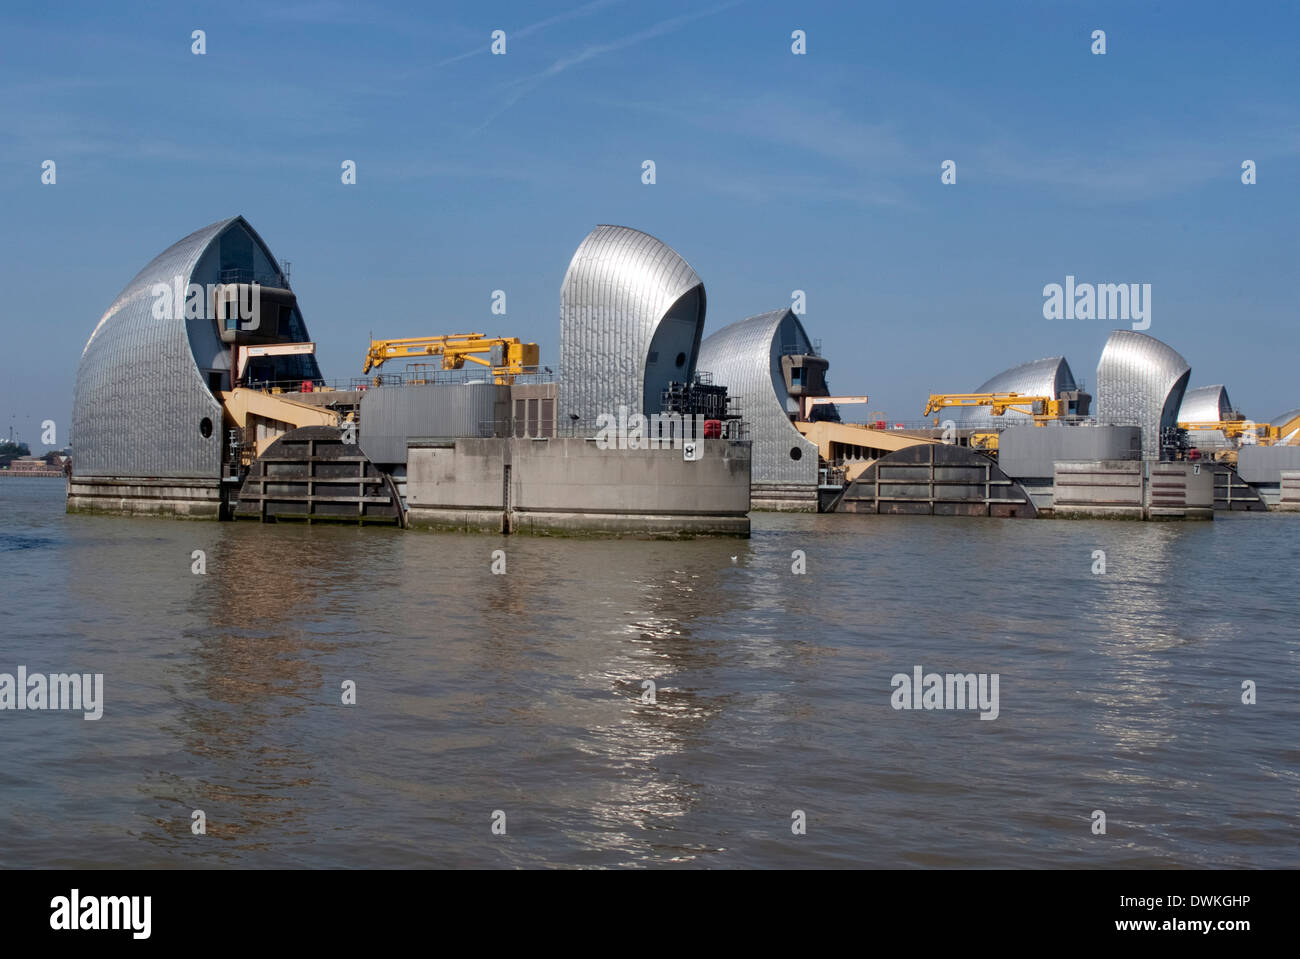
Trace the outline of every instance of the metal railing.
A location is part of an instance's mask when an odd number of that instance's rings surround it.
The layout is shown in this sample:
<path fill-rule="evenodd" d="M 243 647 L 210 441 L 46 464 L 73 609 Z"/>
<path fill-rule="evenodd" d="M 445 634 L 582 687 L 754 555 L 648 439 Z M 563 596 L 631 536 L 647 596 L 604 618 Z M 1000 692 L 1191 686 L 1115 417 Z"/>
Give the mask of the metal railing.
<path fill-rule="evenodd" d="M 556 422 L 555 437 L 594 439 L 604 431 L 591 424 L 568 422 Z M 749 425 L 742 420 L 724 420 L 722 424 L 722 439 L 741 441 L 749 439 Z M 660 443 L 667 443 L 673 440 L 674 436 L 665 430 L 657 438 Z M 649 425 L 640 432 L 643 438 L 650 437 Z M 686 437 L 690 439 L 701 439 L 703 435 Z"/>
<path fill-rule="evenodd" d="M 1001 417 L 993 416 L 973 422 L 954 416 L 940 413 L 922 420 L 904 420 L 886 419 L 886 428 L 895 428 L 896 424 L 901 423 L 902 429 L 913 430 L 924 429 L 933 430 L 942 429 L 944 421 L 952 420 L 957 431 L 972 430 L 980 432 L 1000 431 L 1006 429 L 1035 426 L 1034 417 L 1009 411 Z M 1068 417 L 1048 422 L 1047 426 L 1060 425 L 1099 425 L 1093 417 Z M 871 428 L 876 428 L 873 423 L 862 424 Z M 984 409 L 981 407 L 966 407 L 975 410 Z M 1114 425 L 1135 425 L 1133 424 L 1110 424 Z"/>
<path fill-rule="evenodd" d="M 289 289 L 288 280 L 286 275 L 274 272 L 257 272 L 248 268 L 231 268 L 221 270 L 219 276 L 220 282 L 230 284 L 246 284 L 256 283 L 262 286 Z"/>
<path fill-rule="evenodd" d="M 821 356 L 822 341 L 819 339 L 814 339 L 809 345 L 807 349 L 796 344 L 782 344 L 779 355 L 783 356 L 790 355 L 806 355 Z"/>
<path fill-rule="evenodd" d="M 263 380 L 247 380 L 242 384 L 248 388 L 270 393 L 348 391 L 363 391 L 373 387 L 373 377 L 358 377 L 331 380 L 323 379 L 309 379 L 300 377 L 289 379 Z M 309 385 L 310 389 L 303 390 L 305 385 Z"/>
<path fill-rule="evenodd" d="M 267 392 L 300 392 L 304 383 L 310 383 L 313 391 L 330 390 L 363 391 L 379 387 L 455 384 L 468 385 L 493 382 L 493 375 L 487 370 L 462 369 L 458 370 L 436 370 L 400 373 L 378 372 L 365 376 L 331 379 L 282 378 L 273 380 L 247 380 L 244 385 Z M 557 375 L 544 369 L 515 375 L 514 385 L 528 385 L 554 383 Z"/>

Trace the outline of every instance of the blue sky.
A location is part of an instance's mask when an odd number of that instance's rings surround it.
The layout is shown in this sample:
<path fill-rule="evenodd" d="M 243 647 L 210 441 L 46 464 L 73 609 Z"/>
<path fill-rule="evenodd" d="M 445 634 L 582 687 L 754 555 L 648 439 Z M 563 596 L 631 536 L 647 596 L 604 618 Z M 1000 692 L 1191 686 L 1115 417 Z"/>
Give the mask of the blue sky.
<path fill-rule="evenodd" d="M 863 393 L 892 420 L 918 420 L 928 391 L 963 391 L 1016 362 L 1062 353 L 1089 386 L 1112 321 L 1043 319 L 1043 285 L 1078 281 L 1152 284 L 1152 334 L 1178 348 L 1193 366 L 1192 386 L 1223 383 L 1244 413 L 1261 420 L 1300 404 L 1295 382 L 1300 188 L 1300 13 L 1294 4 L 1150 3 L 580 3 L 363 4 L 350 2 L 6 5 L 0 17 L 0 271 L 5 289 L 0 419 L 39 449 L 40 421 L 54 418 L 65 443 L 77 360 L 90 331 L 125 283 L 158 252 L 201 225 L 242 212 L 291 271 L 326 377 L 357 376 L 370 331 L 390 337 L 475 330 L 540 342 L 544 364 L 558 365 L 559 285 L 574 248 L 596 223 L 633 225 L 673 245 L 706 281 L 709 332 L 807 293 L 806 327 L 823 345 L 837 393 Z M 507 55 L 488 53 L 492 30 L 507 31 Z M 507 291 L 508 315 L 490 314 L 492 290 Z M 340 184 L 340 163 L 357 161 L 357 185 Z M 207 55 L 190 54 L 192 30 L 206 30 Z M 1107 55 L 1090 54 L 1092 30 L 1106 30 Z M 807 31 L 807 55 L 791 54 L 792 30 Z M 44 159 L 57 161 L 57 185 L 40 184 Z M 957 184 L 940 184 L 941 162 L 957 163 Z M 1258 184 L 1240 183 L 1244 159 L 1256 161 Z M 656 161 L 657 183 L 641 184 L 643 160 Z"/>

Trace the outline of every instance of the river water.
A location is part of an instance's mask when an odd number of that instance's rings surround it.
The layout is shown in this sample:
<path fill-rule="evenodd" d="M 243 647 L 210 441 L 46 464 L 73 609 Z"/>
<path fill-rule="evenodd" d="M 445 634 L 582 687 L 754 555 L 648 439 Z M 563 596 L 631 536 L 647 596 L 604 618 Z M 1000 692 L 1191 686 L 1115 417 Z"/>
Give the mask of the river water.
<path fill-rule="evenodd" d="M 0 867 L 543 867 L 556 866 L 835 867 L 1294 867 L 1300 864 L 1300 652 L 1296 566 L 1300 516 L 1239 514 L 1203 524 L 755 514 L 751 540 L 607 541 L 65 515 L 61 480 L 0 481 L 0 576 L 7 598 L 0 671 L 103 673 L 103 718 L 92 722 L 71 711 L 0 710 Z M 983 721 L 975 709 L 894 709 L 893 676 L 923 671 L 998 675 L 998 717 Z M 496 549 L 505 550 L 505 574 L 491 573 Z M 1256 703 L 1242 703 L 1244 681 L 1256 683 Z M 194 810 L 205 814 L 206 834 L 193 834 Z M 343 704 L 345 683 L 355 683 L 355 704 Z"/>

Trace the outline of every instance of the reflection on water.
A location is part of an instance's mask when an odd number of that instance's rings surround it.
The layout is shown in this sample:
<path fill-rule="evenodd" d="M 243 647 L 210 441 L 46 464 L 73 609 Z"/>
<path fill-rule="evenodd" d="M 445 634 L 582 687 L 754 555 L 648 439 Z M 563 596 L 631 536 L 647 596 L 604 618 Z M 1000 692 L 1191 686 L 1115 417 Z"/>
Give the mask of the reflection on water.
<path fill-rule="evenodd" d="M 62 514 L 62 485 L 17 480 L 0 488 L 8 524 L 0 538 L 0 570 L 43 631 L 11 632 L 0 640 L 5 665 L 104 672 L 106 716 L 96 724 L 58 714 L 6 714 L 0 780 L 0 865 L 611 866 L 623 865 L 794 866 L 1292 865 L 1299 794 L 1296 601 L 1284 576 L 1297 518 L 1273 515 L 1200 524 L 1073 523 L 756 515 L 752 540 L 660 543 L 424 534 L 372 529 L 139 521 Z M 999 672 L 1002 715 L 993 723 L 955 712 L 891 710 L 890 676 L 918 665 L 937 672 Z M 1257 706 L 1240 705 L 1240 681 L 1252 677 L 1263 689 Z M 1088 813 L 1108 810 L 1107 841 L 1090 836 Z M 807 813 L 808 835 L 791 834 L 792 811 Z M 506 550 L 507 574 L 490 573 L 494 549 Z M 193 810 L 206 812 L 207 836 L 191 834 Z M 1093 550 L 1107 551 L 1107 573 L 1091 574 Z M 194 549 L 206 551 L 207 575 L 190 572 Z M 507 813 L 507 835 L 491 835 L 491 814 Z M 806 552 L 807 574 L 791 573 L 792 551 Z M 345 681 L 356 683 L 357 705 L 341 703 Z M 1255 583 L 1245 600 L 1226 584 Z"/>
<path fill-rule="evenodd" d="M 1188 641 L 1184 636 L 1169 631 L 1180 627 L 1174 592 L 1165 585 L 1177 581 L 1179 532 L 1186 532 L 1185 526 L 1170 524 L 1153 525 L 1150 535 L 1121 544 L 1117 555 L 1106 560 L 1131 573 L 1123 577 L 1098 576 L 1105 601 L 1099 609 L 1107 627 L 1097 649 L 1108 660 L 1093 698 L 1101 708 L 1096 725 L 1097 733 L 1113 739 L 1118 750 L 1129 755 L 1141 755 L 1145 749 L 1172 741 L 1177 735 L 1176 717 L 1169 701 L 1161 695 L 1176 657 L 1169 655 L 1170 650 Z M 1112 775 L 1144 778 L 1149 773 L 1117 770 Z"/>

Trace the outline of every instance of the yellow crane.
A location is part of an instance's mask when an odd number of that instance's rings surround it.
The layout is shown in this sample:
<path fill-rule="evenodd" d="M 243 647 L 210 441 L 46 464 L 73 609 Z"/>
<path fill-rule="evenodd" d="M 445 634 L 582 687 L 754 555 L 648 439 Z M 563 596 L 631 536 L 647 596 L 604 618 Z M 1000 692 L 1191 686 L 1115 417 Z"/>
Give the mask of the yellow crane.
<path fill-rule="evenodd" d="M 1019 412 L 1033 417 L 1036 425 L 1041 425 L 1064 416 L 1068 413 L 1068 401 L 1045 396 L 1031 396 L 1012 392 L 998 393 L 931 394 L 922 415 L 928 416 L 943 409 L 953 407 L 990 407 L 991 415 L 1000 416 L 1009 411 Z"/>
<path fill-rule="evenodd" d="M 443 370 L 461 369 L 467 361 L 489 368 L 498 384 L 511 384 L 514 377 L 539 364 L 539 346 L 534 343 L 523 343 L 517 338 L 489 337 L 481 333 L 468 333 L 439 336 L 398 339 L 372 339 L 363 365 L 363 373 L 368 373 L 390 359 L 429 356 L 441 356 Z"/>
<path fill-rule="evenodd" d="M 1300 432 L 1300 413 L 1278 427 L 1270 426 L 1270 441 L 1282 445 L 1300 445 L 1298 441 Z"/>
<path fill-rule="evenodd" d="M 1260 442 L 1267 443 L 1277 438 L 1277 430 L 1267 424 L 1257 424 L 1245 419 L 1238 420 L 1202 421 L 1178 422 L 1178 428 L 1191 431 L 1221 431 L 1227 439 L 1237 439 L 1252 433 Z"/>

